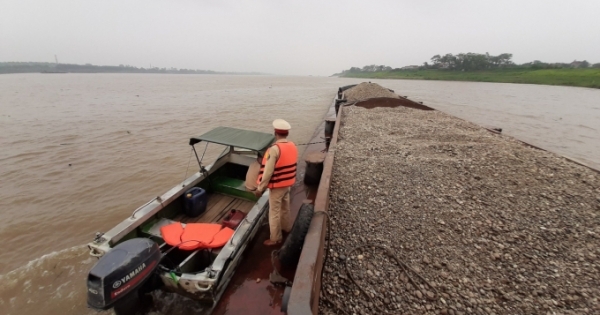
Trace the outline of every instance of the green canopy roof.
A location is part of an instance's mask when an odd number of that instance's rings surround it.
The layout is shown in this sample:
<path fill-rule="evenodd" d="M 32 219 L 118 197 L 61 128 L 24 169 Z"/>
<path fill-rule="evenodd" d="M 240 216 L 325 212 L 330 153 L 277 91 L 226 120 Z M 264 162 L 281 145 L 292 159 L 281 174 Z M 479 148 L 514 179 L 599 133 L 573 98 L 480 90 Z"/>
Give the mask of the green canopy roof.
<path fill-rule="evenodd" d="M 274 135 L 266 133 L 240 129 L 225 127 L 218 127 L 200 136 L 196 137 L 190 138 L 189 144 L 192 145 L 202 141 L 210 142 L 224 145 L 237 147 L 257 151 L 262 151 L 275 141 Z"/>

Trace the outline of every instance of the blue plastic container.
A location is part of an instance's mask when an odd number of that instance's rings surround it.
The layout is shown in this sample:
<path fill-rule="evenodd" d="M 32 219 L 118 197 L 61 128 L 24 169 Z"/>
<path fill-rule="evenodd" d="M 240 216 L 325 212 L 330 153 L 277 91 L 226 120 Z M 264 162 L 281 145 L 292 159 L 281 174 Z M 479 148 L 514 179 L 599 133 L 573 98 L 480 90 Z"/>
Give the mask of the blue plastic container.
<path fill-rule="evenodd" d="M 208 200 L 208 196 L 205 190 L 199 187 L 194 187 L 187 191 L 184 196 L 184 211 L 187 216 L 192 217 L 196 217 L 200 215 L 205 212 L 207 205 Z"/>

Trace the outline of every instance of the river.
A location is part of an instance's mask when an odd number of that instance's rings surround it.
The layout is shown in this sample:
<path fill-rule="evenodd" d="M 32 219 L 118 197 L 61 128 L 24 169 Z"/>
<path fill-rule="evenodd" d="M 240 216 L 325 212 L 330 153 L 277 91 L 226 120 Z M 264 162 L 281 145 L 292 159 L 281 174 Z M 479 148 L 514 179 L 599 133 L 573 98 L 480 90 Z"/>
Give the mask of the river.
<path fill-rule="evenodd" d="M 285 118 L 292 126 L 291 139 L 298 143 L 307 142 L 327 110 L 338 87 L 363 81 L 359 79 L 313 77 L 130 74 L 0 74 L 0 250 L 0 314 L 98 314 L 86 307 L 85 276 L 95 261 L 87 255 L 85 244 L 93 239 L 95 232 L 108 230 L 140 205 L 170 188 L 197 169 L 187 143 L 190 136 L 198 135 L 216 126 L 223 125 L 270 132 L 272 119 Z M 566 87 L 487 83 L 393 80 L 370 80 L 427 105 L 484 126 L 501 127 L 505 133 L 562 155 L 566 155 L 596 168 L 600 165 L 600 90 Z M 166 299 L 158 313 L 183 314 Z M 208 159 L 216 153 L 208 152 Z"/>

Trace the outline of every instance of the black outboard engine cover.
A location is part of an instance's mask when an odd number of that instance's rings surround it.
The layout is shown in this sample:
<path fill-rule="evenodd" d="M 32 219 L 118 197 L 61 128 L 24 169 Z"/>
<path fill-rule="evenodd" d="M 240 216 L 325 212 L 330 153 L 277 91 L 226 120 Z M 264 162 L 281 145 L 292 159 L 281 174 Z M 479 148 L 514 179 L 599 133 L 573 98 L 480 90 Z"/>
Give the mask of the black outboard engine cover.
<path fill-rule="evenodd" d="M 108 309 L 112 307 L 114 303 L 131 292 L 137 293 L 137 289 L 141 285 L 151 276 L 161 260 L 161 253 L 157 244 L 151 240 L 146 238 L 134 238 L 117 245 L 101 258 L 99 260 L 90 271 L 87 279 L 88 295 L 87 302 L 90 307 L 98 309 Z"/>

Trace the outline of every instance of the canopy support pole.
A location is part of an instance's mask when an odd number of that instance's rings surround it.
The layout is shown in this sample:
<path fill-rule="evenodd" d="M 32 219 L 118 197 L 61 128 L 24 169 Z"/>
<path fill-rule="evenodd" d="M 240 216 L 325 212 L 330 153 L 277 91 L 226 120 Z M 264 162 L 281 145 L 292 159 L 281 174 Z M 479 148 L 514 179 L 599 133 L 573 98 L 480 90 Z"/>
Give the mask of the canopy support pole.
<path fill-rule="evenodd" d="M 200 171 L 204 172 L 207 170 L 202 166 L 201 161 L 202 161 L 207 150 L 207 149 L 209 142 L 206 142 L 206 145 L 201 158 L 198 158 L 198 155 L 194 145 L 192 145 L 192 147 L 196 156 L 200 169 Z"/>
<path fill-rule="evenodd" d="M 198 162 L 200 169 L 201 171 L 203 167 L 202 166 L 201 161 L 198 156 L 197 152 L 194 145 L 192 145 L 193 150 Z"/>

